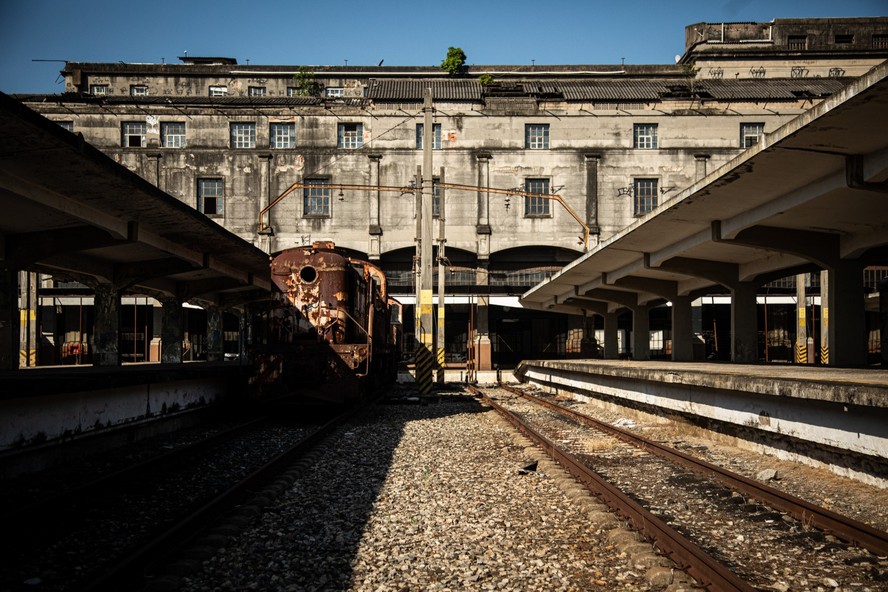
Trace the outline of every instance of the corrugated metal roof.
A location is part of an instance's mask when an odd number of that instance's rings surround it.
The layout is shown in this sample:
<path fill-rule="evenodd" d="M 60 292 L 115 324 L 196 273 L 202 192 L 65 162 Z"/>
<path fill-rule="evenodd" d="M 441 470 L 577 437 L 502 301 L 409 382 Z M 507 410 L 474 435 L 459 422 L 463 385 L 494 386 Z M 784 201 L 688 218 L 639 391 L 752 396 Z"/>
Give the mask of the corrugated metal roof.
<path fill-rule="evenodd" d="M 367 90 L 367 98 L 377 101 L 422 101 L 425 89 L 432 88 L 432 95 L 435 100 L 454 101 L 480 101 L 482 97 L 482 85 L 476 80 L 384 80 L 372 79 Z"/>

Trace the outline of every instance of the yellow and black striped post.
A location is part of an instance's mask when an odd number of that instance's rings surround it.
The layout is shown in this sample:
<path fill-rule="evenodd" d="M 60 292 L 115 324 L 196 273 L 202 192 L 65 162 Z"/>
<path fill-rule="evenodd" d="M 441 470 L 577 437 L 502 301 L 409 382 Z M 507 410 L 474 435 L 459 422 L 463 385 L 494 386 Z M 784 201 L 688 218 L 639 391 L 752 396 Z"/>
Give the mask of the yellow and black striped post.
<path fill-rule="evenodd" d="M 430 348 L 420 343 L 416 351 L 415 360 L 415 378 L 418 390 L 420 395 L 426 395 L 430 394 L 432 387 L 432 378 L 435 359 Z"/>

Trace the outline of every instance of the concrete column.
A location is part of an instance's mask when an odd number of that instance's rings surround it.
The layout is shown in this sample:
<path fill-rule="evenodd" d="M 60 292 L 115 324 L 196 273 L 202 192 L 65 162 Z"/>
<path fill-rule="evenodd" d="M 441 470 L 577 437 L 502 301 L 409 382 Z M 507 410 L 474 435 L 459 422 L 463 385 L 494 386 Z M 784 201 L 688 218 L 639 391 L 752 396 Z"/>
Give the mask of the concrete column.
<path fill-rule="evenodd" d="M 569 315 L 567 319 L 567 333 L 565 347 L 567 356 L 573 358 L 582 358 L 586 324 L 586 318 L 575 315 Z"/>
<path fill-rule="evenodd" d="M 95 286 L 94 295 L 93 366 L 120 366 L 119 333 L 120 298 L 118 290 L 110 284 L 100 283 Z"/>
<path fill-rule="evenodd" d="M 476 326 L 478 337 L 476 341 L 476 370 L 492 370 L 492 348 L 489 329 L 489 296 L 479 296 L 477 301 Z"/>
<path fill-rule="evenodd" d="M 383 233 L 380 220 L 380 211 L 381 193 L 378 188 L 381 184 L 380 171 L 380 163 L 383 156 L 379 154 L 368 154 L 369 164 L 369 176 L 370 180 L 369 184 L 377 188 L 368 191 L 368 219 L 369 221 L 368 232 L 370 238 L 369 243 L 369 258 L 372 260 L 379 260 L 381 253 L 381 236 Z"/>
<path fill-rule="evenodd" d="M 273 155 L 269 153 L 259 154 L 259 169 L 260 173 L 259 192 L 254 220 L 258 220 L 259 213 L 269 204 L 272 198 L 272 163 Z M 273 251 L 274 236 L 258 236 L 259 247 L 269 253 Z M 272 220 L 273 209 L 266 212 L 264 222 L 268 227 L 273 227 Z"/>
<path fill-rule="evenodd" d="M 19 285 L 19 271 L 4 269 L 0 271 L 0 371 L 11 371 L 19 369 L 20 343 L 20 324 L 21 316 L 18 303 Z"/>
<path fill-rule="evenodd" d="M 693 354 L 694 334 L 692 324 L 692 298 L 688 296 L 677 296 L 671 300 L 672 340 L 672 361 L 689 361 L 693 360 Z"/>
<path fill-rule="evenodd" d="M 617 335 L 618 327 L 618 316 L 616 312 L 608 312 L 603 315 L 604 319 L 604 357 L 607 359 L 617 359 L 619 356 L 619 351 Z"/>
<path fill-rule="evenodd" d="M 739 282 L 732 287 L 731 324 L 732 354 L 732 361 L 736 363 L 754 363 L 758 361 L 757 328 L 757 306 L 756 302 L 757 290 L 757 285 L 751 282 Z"/>
<path fill-rule="evenodd" d="M 480 234 L 490 234 L 490 216 L 489 205 L 490 201 L 489 192 L 483 190 L 479 190 L 477 198 L 477 232 Z M 477 154 L 478 182 L 478 187 L 489 187 L 489 163 L 491 158 L 491 154 Z"/>
<path fill-rule="evenodd" d="M 795 276 L 796 282 L 796 295 L 797 299 L 796 316 L 796 337 L 794 357 L 794 361 L 799 364 L 807 364 L 811 354 L 807 350 L 807 340 L 808 336 L 807 323 L 807 296 L 806 292 L 807 274 L 798 274 Z"/>
<path fill-rule="evenodd" d="M 20 284 L 21 288 L 20 297 L 21 306 L 20 331 L 20 357 L 19 366 L 24 367 L 33 367 L 37 365 L 37 353 L 39 349 L 38 332 L 38 299 L 37 295 L 38 275 L 32 272 L 21 271 L 20 275 L 21 279 Z"/>
<path fill-rule="evenodd" d="M 222 310 L 216 307 L 211 307 L 206 309 L 207 315 L 207 362 L 218 362 L 224 360 L 224 347 L 223 314 Z"/>
<path fill-rule="evenodd" d="M 601 156 L 598 154 L 585 154 L 586 182 L 586 222 L 590 229 L 590 234 L 600 234 L 598 199 L 599 188 L 598 177 L 598 167 Z"/>
<path fill-rule="evenodd" d="M 640 305 L 631 307 L 633 318 L 632 353 L 632 358 L 636 360 L 650 360 L 650 330 L 649 307 L 645 305 Z"/>
<path fill-rule="evenodd" d="M 698 181 L 706 177 L 708 173 L 708 161 L 710 158 L 710 154 L 695 154 L 695 181 Z"/>
<path fill-rule="evenodd" d="M 814 363 L 819 363 L 825 365 L 829 363 L 829 291 L 828 284 L 829 272 L 823 269 L 820 273 L 820 296 L 821 300 L 820 315 L 820 343 L 818 352 L 809 352 L 809 359 Z"/>
<path fill-rule="evenodd" d="M 161 337 L 161 363 L 181 363 L 183 359 L 183 348 L 182 344 L 184 333 L 182 323 L 183 319 L 181 303 L 175 296 L 161 299 L 162 308 Z"/>
<path fill-rule="evenodd" d="M 843 262 L 828 273 L 828 296 L 829 300 L 827 304 L 829 320 L 829 365 L 845 367 L 864 367 L 867 363 L 866 330 L 862 265 L 855 261 Z"/>

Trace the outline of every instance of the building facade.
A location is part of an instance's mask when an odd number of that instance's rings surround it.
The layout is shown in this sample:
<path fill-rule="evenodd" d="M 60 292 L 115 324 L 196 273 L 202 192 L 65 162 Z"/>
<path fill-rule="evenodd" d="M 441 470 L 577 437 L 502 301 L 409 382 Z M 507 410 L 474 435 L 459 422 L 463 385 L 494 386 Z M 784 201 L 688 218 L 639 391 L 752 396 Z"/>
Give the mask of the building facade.
<path fill-rule="evenodd" d="M 243 65 L 230 58 L 182 58 L 180 64 L 66 63 L 64 95 L 20 96 L 26 104 L 75 133 L 133 171 L 269 253 L 328 239 L 357 256 L 375 261 L 386 273 L 393 291 L 410 305 L 414 291 L 417 198 L 414 190 L 424 142 L 432 141 L 434 178 L 443 184 L 434 193 L 439 260 L 446 265 L 447 357 L 459 362 L 473 342 L 480 367 L 507 366 L 523 357 L 558 356 L 581 352 L 584 320 L 516 309 L 516 296 L 725 163 L 767 134 L 825 99 L 888 57 L 888 18 L 861 19 L 780 19 L 767 23 L 701 23 L 686 27 L 686 52 L 671 65 L 509 66 L 470 66 L 454 77 L 435 67 L 323 67 Z M 423 130 L 422 100 L 430 87 L 434 109 L 433 130 Z M 300 187 L 278 200 L 296 182 Z"/>

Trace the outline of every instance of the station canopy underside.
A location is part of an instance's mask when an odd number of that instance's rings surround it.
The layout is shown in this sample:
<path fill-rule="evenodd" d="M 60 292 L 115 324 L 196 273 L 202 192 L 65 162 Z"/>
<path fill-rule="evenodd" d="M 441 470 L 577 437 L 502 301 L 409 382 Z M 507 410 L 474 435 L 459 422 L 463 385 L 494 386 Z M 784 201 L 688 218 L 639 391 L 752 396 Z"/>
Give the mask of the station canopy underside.
<path fill-rule="evenodd" d="M 523 307 L 575 314 L 602 313 L 626 306 L 727 291 L 725 287 L 737 282 L 765 282 L 796 273 L 834 268 L 849 260 L 882 265 L 888 258 L 888 132 L 888 63 L 883 63 L 817 106 L 764 137 L 762 141 L 601 244 L 520 297 Z"/>
<path fill-rule="evenodd" d="M 0 262 L 7 271 L 25 270 L 44 273 L 89 285 L 110 284 L 119 292 L 144 294 L 159 298 L 172 297 L 205 305 L 234 306 L 270 295 L 270 274 L 267 254 L 145 180 L 84 141 L 11 98 L 0 93 L 0 247 Z"/>

